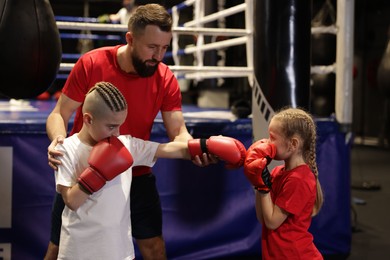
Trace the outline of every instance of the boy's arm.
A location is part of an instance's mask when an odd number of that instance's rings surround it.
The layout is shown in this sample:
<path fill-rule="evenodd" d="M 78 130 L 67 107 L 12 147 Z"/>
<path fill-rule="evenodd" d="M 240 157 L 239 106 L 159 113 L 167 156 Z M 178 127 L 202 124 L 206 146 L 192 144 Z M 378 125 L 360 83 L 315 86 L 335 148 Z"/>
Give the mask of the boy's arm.
<path fill-rule="evenodd" d="M 167 134 L 170 140 L 179 142 L 186 142 L 193 139 L 193 138 L 186 127 L 185 122 L 182 111 L 167 111 L 162 112 L 162 116 L 165 128 L 166 128 Z M 200 167 L 207 166 L 211 164 L 215 164 L 219 161 L 214 155 L 204 153 L 204 154 L 195 156 L 192 160 L 194 164 Z"/>
<path fill-rule="evenodd" d="M 226 161 L 227 165 L 232 165 L 231 169 L 241 167 L 244 161 L 246 149 L 242 143 L 234 138 L 221 136 L 213 136 L 208 139 L 193 139 L 186 142 L 178 141 L 171 142 L 159 145 L 155 154 L 155 158 L 169 158 L 192 159 L 196 156 L 199 156 L 205 153 L 209 153 L 216 156 L 220 156 L 220 158 Z"/>
<path fill-rule="evenodd" d="M 75 184 L 75 185 L 71 187 L 67 187 L 62 185 L 57 185 L 57 189 L 61 194 L 63 199 L 66 206 L 72 210 L 75 211 L 87 200 L 90 195 L 85 192 L 79 184 Z"/>
<path fill-rule="evenodd" d="M 191 159 L 188 149 L 188 146 L 187 142 L 183 142 L 175 141 L 173 142 L 159 144 L 155 155 L 155 159 L 159 158 L 178 159 Z"/>
<path fill-rule="evenodd" d="M 74 164 L 73 159 L 66 150 L 66 146 L 62 145 L 58 145 L 55 150 L 56 150 L 60 153 L 65 155 L 60 158 L 61 162 L 61 165 L 55 173 L 56 192 L 60 193 L 63 199 L 66 206 L 72 210 L 75 211 L 88 199 L 89 195 L 84 192 L 81 188 L 78 183 L 73 181 L 73 174 L 74 170 L 73 165 Z"/>

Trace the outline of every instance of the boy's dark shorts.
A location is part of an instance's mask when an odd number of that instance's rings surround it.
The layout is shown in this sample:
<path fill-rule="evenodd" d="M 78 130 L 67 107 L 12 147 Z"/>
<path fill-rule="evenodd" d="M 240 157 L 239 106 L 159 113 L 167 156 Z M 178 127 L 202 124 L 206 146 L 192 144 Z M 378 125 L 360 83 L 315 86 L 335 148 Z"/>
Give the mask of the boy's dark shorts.
<path fill-rule="evenodd" d="M 156 185 L 156 179 L 152 172 L 141 176 L 133 176 L 130 199 L 132 230 L 133 237 L 137 239 L 145 239 L 163 235 L 162 234 L 162 211 L 160 199 Z"/>

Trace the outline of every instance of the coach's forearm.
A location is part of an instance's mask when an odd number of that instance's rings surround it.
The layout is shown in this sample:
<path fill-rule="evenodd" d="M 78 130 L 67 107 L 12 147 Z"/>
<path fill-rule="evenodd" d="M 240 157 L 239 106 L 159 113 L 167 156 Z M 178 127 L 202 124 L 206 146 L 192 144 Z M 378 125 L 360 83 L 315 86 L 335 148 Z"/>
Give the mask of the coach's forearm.
<path fill-rule="evenodd" d="M 187 142 L 189 140 L 193 139 L 193 138 L 189 133 L 186 128 L 183 130 L 176 136 L 175 137 L 173 141 L 178 142 Z"/>
<path fill-rule="evenodd" d="M 48 117 L 47 119 L 46 126 L 46 130 L 48 137 L 51 141 L 57 137 L 57 136 L 61 135 L 65 138 L 67 134 L 67 130 L 65 126 L 68 124 L 64 122 L 63 118 L 59 114 L 55 113 L 51 113 Z"/>

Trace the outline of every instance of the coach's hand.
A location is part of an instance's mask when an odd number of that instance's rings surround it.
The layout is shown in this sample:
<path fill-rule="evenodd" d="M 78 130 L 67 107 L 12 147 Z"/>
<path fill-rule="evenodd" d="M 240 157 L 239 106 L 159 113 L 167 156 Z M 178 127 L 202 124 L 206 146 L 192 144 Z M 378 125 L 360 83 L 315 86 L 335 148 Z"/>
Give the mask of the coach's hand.
<path fill-rule="evenodd" d="M 62 164 L 60 163 L 62 162 L 58 159 L 56 158 L 59 156 L 63 156 L 63 153 L 55 149 L 55 148 L 57 145 L 58 144 L 63 144 L 65 137 L 61 135 L 59 135 L 55 138 L 54 138 L 48 148 L 48 163 L 50 167 L 54 170 L 58 170 L 58 165 Z"/>

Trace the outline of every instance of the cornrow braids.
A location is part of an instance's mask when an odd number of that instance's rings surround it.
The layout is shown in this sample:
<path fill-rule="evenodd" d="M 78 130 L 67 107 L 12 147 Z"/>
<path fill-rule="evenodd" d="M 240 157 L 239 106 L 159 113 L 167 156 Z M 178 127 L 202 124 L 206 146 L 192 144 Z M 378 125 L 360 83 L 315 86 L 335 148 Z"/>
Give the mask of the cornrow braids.
<path fill-rule="evenodd" d="M 102 82 L 95 83 L 94 87 L 89 90 L 88 93 L 90 93 L 94 91 L 97 91 L 107 105 L 112 111 L 117 112 L 127 109 L 127 104 L 126 100 L 120 91 L 112 84 L 108 82 Z"/>

